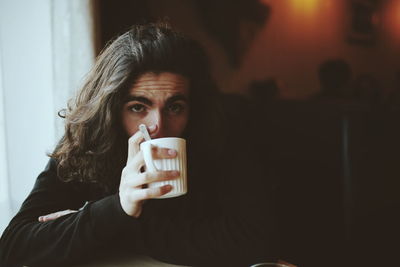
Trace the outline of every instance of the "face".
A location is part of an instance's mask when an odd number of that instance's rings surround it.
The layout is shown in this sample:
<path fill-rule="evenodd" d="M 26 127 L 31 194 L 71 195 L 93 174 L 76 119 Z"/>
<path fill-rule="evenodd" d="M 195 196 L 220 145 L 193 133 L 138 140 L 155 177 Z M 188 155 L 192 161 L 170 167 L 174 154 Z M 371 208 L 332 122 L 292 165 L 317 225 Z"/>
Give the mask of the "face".
<path fill-rule="evenodd" d="M 157 74 L 151 73 L 141 74 L 131 88 L 124 102 L 122 112 L 122 121 L 123 127 L 128 135 L 131 136 L 137 132 L 139 124 L 144 124 L 148 127 L 151 138 L 172 137 L 181 137 L 187 125 L 189 114 L 189 81 L 184 76 L 167 72 Z"/>

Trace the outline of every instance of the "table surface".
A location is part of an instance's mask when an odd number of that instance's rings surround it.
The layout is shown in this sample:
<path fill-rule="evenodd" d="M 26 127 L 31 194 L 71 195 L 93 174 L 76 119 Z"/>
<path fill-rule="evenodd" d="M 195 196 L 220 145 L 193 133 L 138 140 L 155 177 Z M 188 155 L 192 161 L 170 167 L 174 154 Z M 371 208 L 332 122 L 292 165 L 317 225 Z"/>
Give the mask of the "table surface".
<path fill-rule="evenodd" d="M 83 264 L 74 265 L 73 267 L 137 267 L 189 267 L 191 266 L 178 265 L 170 264 L 159 261 L 147 256 L 141 255 L 130 255 L 122 254 L 120 255 L 116 255 L 100 257 L 97 259 L 89 263 Z M 280 263 L 282 266 L 293 267 L 298 267 L 284 261 L 279 261 L 278 267 Z M 26 267 L 28 266 L 23 266 Z"/>
<path fill-rule="evenodd" d="M 134 267 L 138 266 L 143 267 L 186 267 L 181 265 L 175 265 L 162 262 L 154 259 L 147 256 L 139 255 L 133 255 L 129 256 L 125 255 L 119 255 L 117 256 L 107 257 L 107 258 L 96 260 L 90 263 L 78 265 L 74 265 L 74 267 Z"/>
<path fill-rule="evenodd" d="M 141 255 L 129 255 L 131 256 L 123 255 L 117 255 L 119 256 L 114 256 L 96 260 L 88 264 L 79 265 L 75 265 L 72 267 L 137 267 L 188 267 L 190 266 L 177 265 L 161 262 L 150 257 Z M 276 266 L 289 267 L 298 267 L 296 266 L 284 261 L 279 261 Z"/>

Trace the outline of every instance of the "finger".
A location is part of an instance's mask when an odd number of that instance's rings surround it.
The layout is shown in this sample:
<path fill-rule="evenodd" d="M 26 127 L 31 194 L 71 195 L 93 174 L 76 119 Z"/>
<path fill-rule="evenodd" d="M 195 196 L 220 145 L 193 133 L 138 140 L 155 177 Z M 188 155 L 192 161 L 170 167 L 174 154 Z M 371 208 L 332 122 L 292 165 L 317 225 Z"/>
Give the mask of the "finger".
<path fill-rule="evenodd" d="M 144 139 L 144 138 L 143 134 L 139 131 L 137 131 L 134 135 L 129 138 L 128 143 L 128 162 L 133 159 L 136 154 L 140 151 L 140 144 Z"/>
<path fill-rule="evenodd" d="M 53 220 L 58 217 L 58 213 L 59 215 L 61 211 L 52 213 L 42 216 L 39 217 L 39 221 L 44 222 L 46 221 Z"/>
<path fill-rule="evenodd" d="M 41 216 L 42 218 L 39 217 L 39 221 L 45 222 L 48 221 L 54 220 L 63 216 L 68 215 L 68 214 L 78 212 L 74 210 L 63 210 L 65 211 L 61 211 L 53 213 L 43 216 Z"/>
<path fill-rule="evenodd" d="M 61 217 L 72 213 L 76 213 L 78 211 L 74 210 L 63 210 L 65 211 L 61 211 L 45 215 L 38 218 L 39 222 L 44 222 L 54 220 Z"/>
<path fill-rule="evenodd" d="M 155 198 L 159 197 L 166 194 L 170 192 L 173 188 L 171 185 L 166 185 L 159 187 L 149 188 L 138 190 L 135 191 L 135 198 L 139 201 Z"/>
<path fill-rule="evenodd" d="M 173 158 L 177 156 L 177 151 L 174 149 L 162 148 L 155 146 L 152 145 L 151 149 L 152 151 L 152 155 L 153 159 L 154 159 Z"/>
<path fill-rule="evenodd" d="M 123 170 L 122 172 L 122 176 L 130 176 L 130 175 L 139 173 L 141 168 L 145 165 L 143 154 L 142 150 L 141 152 L 140 150 L 136 155 L 136 156 L 131 159 L 127 164 Z"/>
<path fill-rule="evenodd" d="M 134 179 L 131 179 L 127 178 L 126 185 L 132 187 L 140 187 L 147 184 L 155 182 L 165 181 L 168 180 L 172 180 L 178 178 L 181 172 L 173 170 L 175 171 L 167 171 L 147 172 L 143 173 L 138 176 L 135 176 L 138 178 Z"/>

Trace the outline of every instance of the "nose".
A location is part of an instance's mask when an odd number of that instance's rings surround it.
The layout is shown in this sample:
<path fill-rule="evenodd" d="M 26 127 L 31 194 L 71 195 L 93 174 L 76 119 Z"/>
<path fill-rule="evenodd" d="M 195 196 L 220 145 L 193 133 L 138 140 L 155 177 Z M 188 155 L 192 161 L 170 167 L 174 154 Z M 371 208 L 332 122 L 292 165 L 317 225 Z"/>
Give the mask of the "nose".
<path fill-rule="evenodd" d="M 151 112 L 149 120 L 147 124 L 148 129 L 149 127 L 149 132 L 150 136 L 152 139 L 165 137 L 164 129 L 164 125 L 163 123 L 164 121 L 162 111 L 158 110 L 155 110 Z"/>

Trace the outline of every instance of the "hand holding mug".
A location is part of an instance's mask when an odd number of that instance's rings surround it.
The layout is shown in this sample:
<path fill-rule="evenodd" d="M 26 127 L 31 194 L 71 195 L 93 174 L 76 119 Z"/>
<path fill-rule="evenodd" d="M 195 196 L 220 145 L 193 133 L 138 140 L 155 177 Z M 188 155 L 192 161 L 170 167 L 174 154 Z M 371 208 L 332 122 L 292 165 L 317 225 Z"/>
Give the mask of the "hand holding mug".
<path fill-rule="evenodd" d="M 140 144 L 144 139 L 143 135 L 139 130 L 129 139 L 128 146 L 128 156 L 127 163 L 122 172 L 121 176 L 121 180 L 119 188 L 119 193 L 121 205 L 125 213 L 136 218 L 140 216 L 142 209 L 142 204 L 144 200 L 161 197 L 169 192 L 173 189 L 171 185 L 168 184 L 154 187 L 147 187 L 148 184 L 156 182 L 160 182 L 168 180 L 172 180 L 178 178 L 180 174 L 179 171 L 173 170 L 165 170 L 149 171 L 146 169 L 143 173 L 141 170 L 145 165 L 143 153 L 140 149 Z M 177 150 L 165 148 L 160 148 L 156 146 L 151 146 L 151 152 L 153 159 L 166 159 L 175 158 L 177 155 Z"/>

